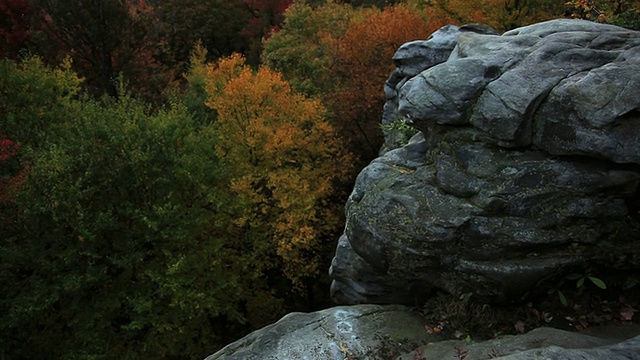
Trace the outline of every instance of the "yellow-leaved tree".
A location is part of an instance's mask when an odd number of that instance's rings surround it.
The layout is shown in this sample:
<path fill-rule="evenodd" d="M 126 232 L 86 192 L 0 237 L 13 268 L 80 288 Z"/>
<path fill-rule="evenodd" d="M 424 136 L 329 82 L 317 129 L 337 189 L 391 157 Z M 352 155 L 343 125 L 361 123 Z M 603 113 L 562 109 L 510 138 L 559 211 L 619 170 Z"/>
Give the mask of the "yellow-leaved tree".
<path fill-rule="evenodd" d="M 299 288 L 304 285 L 304 281 L 326 271 L 320 268 L 324 252 L 335 243 L 341 222 L 343 196 L 335 193 L 350 172 L 351 158 L 339 141 L 333 128 L 324 118 L 325 110 L 319 101 L 294 93 L 280 74 L 261 66 L 256 72 L 246 65 L 243 56 L 235 54 L 220 61 L 209 69 L 207 84 L 208 99 L 206 104 L 217 112 L 215 127 L 217 155 L 231 166 L 231 188 L 246 207 L 244 214 L 236 224 L 248 234 L 243 241 L 250 237 L 250 250 L 256 254 L 251 271 L 261 273 L 275 269 L 281 270 Z M 275 250 L 276 260 L 269 256 Z"/>

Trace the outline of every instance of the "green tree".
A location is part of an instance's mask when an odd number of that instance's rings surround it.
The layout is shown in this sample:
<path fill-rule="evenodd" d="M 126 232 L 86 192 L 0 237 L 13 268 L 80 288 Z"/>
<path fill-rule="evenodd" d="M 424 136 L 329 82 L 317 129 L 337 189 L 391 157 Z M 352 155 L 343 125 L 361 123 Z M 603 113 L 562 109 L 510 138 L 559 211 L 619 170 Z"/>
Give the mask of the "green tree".
<path fill-rule="evenodd" d="M 0 229 L 13 222 L 13 212 L 9 210 L 12 207 L 15 194 L 19 190 L 23 180 L 24 173 L 24 169 L 20 169 L 18 158 L 20 144 L 8 139 L 4 134 L 0 133 Z"/>
<path fill-rule="evenodd" d="M 186 82 L 184 91 L 178 96 L 185 105 L 187 109 L 197 122 L 202 124 L 211 123 L 215 120 L 216 115 L 214 110 L 205 105 L 208 95 L 206 87 L 208 76 L 207 49 L 201 43 L 197 42 L 190 55 L 189 60 L 189 65 L 187 71 L 182 75 Z"/>
<path fill-rule="evenodd" d="M 4 358 L 41 358 L 44 354 L 55 359 L 202 358 L 227 342 L 249 330 L 246 321 L 272 321 L 279 304 L 277 300 L 270 301 L 270 292 L 264 283 L 254 283 L 242 275 L 249 255 L 244 254 L 243 241 L 233 223 L 242 213 L 227 186 L 226 170 L 216 157 L 213 128 L 195 121 L 181 104 L 154 113 L 121 90 L 121 98 L 98 101 L 72 96 L 78 80 L 68 69 L 48 70 L 35 58 L 17 65 L 9 61 L 0 61 L 0 123 L 8 138 L 23 140 L 19 160 L 29 169 L 11 202 L 0 202 L 0 213 L 11 211 L 13 221 L 0 228 L 0 338 Z"/>
<path fill-rule="evenodd" d="M 287 10 L 282 28 L 263 43 L 262 61 L 268 68 L 282 73 L 295 91 L 310 96 L 324 95 L 333 91 L 339 83 L 337 78 L 331 76 L 330 72 L 336 64 L 335 49 L 351 24 L 363 18 L 362 11 L 356 11 L 351 6 L 329 1 L 325 5 L 314 8 L 302 2 L 296 2 Z"/>
<path fill-rule="evenodd" d="M 70 58 L 66 58 L 57 68 L 47 67 L 39 57 L 29 57 L 18 63 L 6 60 L 0 61 L 0 114 L 2 118 L 2 128 L 7 136 L 18 143 L 35 149 L 42 145 L 51 130 L 51 125 L 59 125 L 67 119 L 67 107 L 79 94 L 82 81 L 71 69 L 72 65 Z"/>
<path fill-rule="evenodd" d="M 252 15 L 243 0 L 159 0 L 154 2 L 157 16 L 159 20 L 158 29 L 167 43 L 167 47 L 163 62 L 169 64 L 174 68 L 179 69 L 188 62 L 192 50 L 198 42 L 208 51 L 207 60 L 212 61 L 224 56 L 228 56 L 235 52 L 245 52 L 249 45 L 247 37 L 241 33 Z"/>

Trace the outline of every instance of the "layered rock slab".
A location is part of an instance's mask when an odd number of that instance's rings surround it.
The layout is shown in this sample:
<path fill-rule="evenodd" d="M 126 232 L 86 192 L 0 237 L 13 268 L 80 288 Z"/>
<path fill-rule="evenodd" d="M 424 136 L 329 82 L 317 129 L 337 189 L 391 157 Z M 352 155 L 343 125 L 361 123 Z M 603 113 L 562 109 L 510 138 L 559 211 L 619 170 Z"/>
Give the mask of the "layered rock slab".
<path fill-rule="evenodd" d="M 308 360 L 345 359 L 376 360 L 457 359 L 476 360 L 493 358 L 508 360 L 545 359 L 610 359 L 614 360 L 637 359 L 640 353 L 640 328 L 636 325 L 616 327 L 615 331 L 592 328 L 592 334 L 582 334 L 550 328 L 539 328 L 522 335 L 504 337 L 486 341 L 470 342 L 459 340 L 444 340 L 441 335 L 425 332 L 426 320 L 408 307 L 388 305 L 357 305 L 353 306 L 340 306 L 310 313 L 290 313 L 277 322 L 256 331 L 209 356 L 205 360 Z"/>
<path fill-rule="evenodd" d="M 310 313 L 290 313 L 275 323 L 255 331 L 249 335 L 227 346 L 205 359 L 208 360 L 287 360 L 366 359 L 376 360 L 391 359 L 427 343 L 443 340 L 439 335 L 427 334 L 424 330 L 424 321 L 417 312 L 403 306 L 357 305 L 336 307 Z"/>
<path fill-rule="evenodd" d="M 638 196 L 640 177 L 640 65 L 640 33 L 613 26 L 578 20 L 562 19 L 536 24 L 497 36 L 476 27 L 446 27 L 427 41 L 404 44 L 393 57 L 397 67 L 385 85 L 386 102 L 383 123 L 402 119 L 420 131 L 408 145 L 384 153 L 361 172 L 346 206 L 347 223 L 331 266 L 332 296 L 337 303 L 420 303 L 438 289 L 455 294 L 473 294 L 487 302 L 505 302 L 521 299 L 539 284 L 572 271 L 636 271 L 640 266 L 640 227 Z"/>

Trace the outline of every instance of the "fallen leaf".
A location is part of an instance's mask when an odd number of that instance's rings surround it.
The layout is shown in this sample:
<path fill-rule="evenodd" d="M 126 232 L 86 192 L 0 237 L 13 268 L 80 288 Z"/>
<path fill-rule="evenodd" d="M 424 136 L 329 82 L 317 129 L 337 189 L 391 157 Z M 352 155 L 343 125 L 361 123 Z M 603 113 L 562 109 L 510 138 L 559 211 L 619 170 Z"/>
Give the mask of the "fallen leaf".
<path fill-rule="evenodd" d="M 625 308 L 620 311 L 621 319 L 625 321 L 631 321 L 633 318 L 635 314 L 635 313 L 634 309 L 628 307 L 626 308 Z"/>
<path fill-rule="evenodd" d="M 525 332 L 525 325 L 527 325 L 523 322 L 525 321 L 519 320 L 514 325 L 515 330 L 519 333 L 521 334 Z"/>
<path fill-rule="evenodd" d="M 578 325 L 582 327 L 582 329 L 585 329 L 589 327 L 589 323 L 587 317 L 583 315 L 581 316 L 580 316 L 578 320 L 580 324 Z"/>

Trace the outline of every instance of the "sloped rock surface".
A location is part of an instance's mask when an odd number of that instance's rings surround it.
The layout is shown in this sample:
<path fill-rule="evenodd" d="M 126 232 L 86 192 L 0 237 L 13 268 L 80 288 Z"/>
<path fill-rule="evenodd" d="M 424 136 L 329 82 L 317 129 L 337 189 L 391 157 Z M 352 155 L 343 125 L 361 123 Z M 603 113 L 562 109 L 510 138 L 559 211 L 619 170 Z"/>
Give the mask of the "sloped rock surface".
<path fill-rule="evenodd" d="M 205 360 L 315 360 L 338 359 L 391 359 L 427 343 L 442 340 L 438 335 L 427 335 L 424 330 L 424 321 L 419 314 L 403 306 L 356 305 L 336 307 L 310 313 L 290 313 L 277 322 L 256 331 L 209 356 Z"/>
<path fill-rule="evenodd" d="M 525 334 L 484 341 L 467 343 L 461 340 L 444 340 L 439 334 L 426 334 L 424 327 L 427 322 L 419 314 L 407 307 L 390 305 L 357 305 L 353 306 L 340 306 L 310 313 L 290 313 L 275 323 L 258 330 L 216 352 L 204 360 L 325 360 L 337 359 L 380 360 L 463 359 L 468 360 L 501 359 L 508 360 L 551 359 L 569 359 L 594 360 L 598 359 L 627 360 L 640 359 L 640 328 L 636 325 L 617 327 L 616 331 L 593 329 L 592 334 L 575 333 L 551 328 L 537 328 Z"/>
<path fill-rule="evenodd" d="M 454 294 L 472 293 L 486 302 L 506 302 L 520 299 L 541 283 L 568 273 L 592 267 L 609 273 L 640 268 L 640 227 L 638 185 L 640 177 L 640 33 L 613 26 L 578 20 L 562 19 L 516 29 L 499 36 L 477 27 L 444 28 L 429 40 L 404 44 L 393 57 L 397 67 L 384 86 L 388 98 L 383 123 L 400 118 L 420 131 L 408 145 L 385 152 L 361 172 L 346 205 L 347 223 L 331 266 L 333 300 L 342 304 L 371 303 L 419 303 L 439 288 Z"/>

